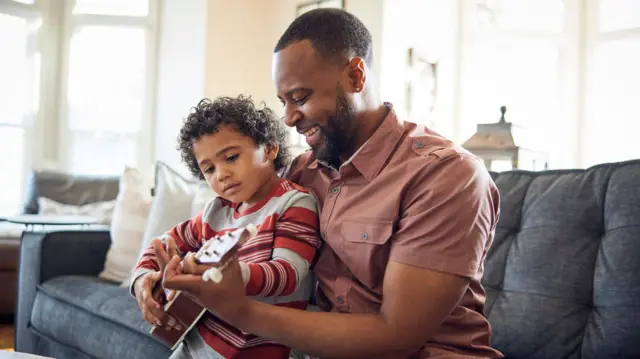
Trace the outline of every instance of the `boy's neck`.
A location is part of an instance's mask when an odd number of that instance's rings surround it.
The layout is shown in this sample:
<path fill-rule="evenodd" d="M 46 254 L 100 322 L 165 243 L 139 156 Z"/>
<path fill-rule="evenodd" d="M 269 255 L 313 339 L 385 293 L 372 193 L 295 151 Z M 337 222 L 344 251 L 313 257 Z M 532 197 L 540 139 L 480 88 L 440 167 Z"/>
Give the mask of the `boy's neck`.
<path fill-rule="evenodd" d="M 258 189 L 251 199 L 238 205 L 237 210 L 240 212 L 244 211 L 252 207 L 261 201 L 268 196 L 273 188 L 279 181 L 280 177 L 274 172 L 272 176 Z"/>

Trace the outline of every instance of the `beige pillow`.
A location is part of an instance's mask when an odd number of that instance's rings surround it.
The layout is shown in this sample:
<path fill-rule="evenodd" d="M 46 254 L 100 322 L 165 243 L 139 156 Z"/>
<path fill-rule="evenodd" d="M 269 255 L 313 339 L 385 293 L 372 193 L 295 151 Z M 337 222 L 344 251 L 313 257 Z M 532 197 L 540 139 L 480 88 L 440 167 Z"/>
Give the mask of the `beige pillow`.
<path fill-rule="evenodd" d="M 99 274 L 100 278 L 117 282 L 122 282 L 128 279 L 132 269 L 135 265 L 152 203 L 151 187 L 145 180 L 141 172 L 136 169 L 127 167 L 120 180 L 119 191 L 115 204 L 110 230 L 111 238 L 111 246 L 107 253 L 104 270 Z"/>
<path fill-rule="evenodd" d="M 201 211 L 208 202 L 215 197 L 215 193 L 209 188 L 206 182 L 187 179 L 164 163 L 157 161 L 155 169 L 155 183 L 153 200 L 146 225 L 139 244 L 136 260 L 130 268 L 128 273 L 132 274 L 137 262 L 150 244 L 151 240 L 163 234 L 176 225 L 191 218 Z M 122 283 L 122 286 L 129 286 L 131 277 Z"/>
<path fill-rule="evenodd" d="M 115 206 L 116 200 L 91 203 L 79 206 L 75 205 L 64 204 L 45 197 L 39 197 L 38 202 L 39 210 L 38 214 L 50 216 L 86 216 L 95 218 L 98 224 L 110 225 L 112 220 L 113 213 Z"/>
<path fill-rule="evenodd" d="M 149 245 L 152 239 L 162 235 L 176 225 L 191 218 L 193 200 L 197 191 L 197 182 L 188 180 L 162 162 L 156 162 L 154 194 L 153 201 L 146 226 L 142 237 L 142 241 L 138 256 L 140 258 Z"/>

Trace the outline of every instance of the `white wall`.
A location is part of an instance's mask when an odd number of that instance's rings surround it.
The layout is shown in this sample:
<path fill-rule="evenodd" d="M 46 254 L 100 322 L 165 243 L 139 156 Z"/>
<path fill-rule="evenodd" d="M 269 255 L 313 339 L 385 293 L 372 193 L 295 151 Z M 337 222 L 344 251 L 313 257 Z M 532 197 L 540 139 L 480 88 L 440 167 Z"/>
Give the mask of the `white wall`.
<path fill-rule="evenodd" d="M 255 102 L 265 101 L 267 105 L 277 112 L 282 110 L 277 98 L 271 77 L 271 62 L 273 49 L 279 37 L 289 23 L 294 18 L 296 0 L 257 1 L 253 0 L 209 0 L 206 45 L 206 76 L 205 93 L 207 97 L 251 95 Z"/>
<path fill-rule="evenodd" d="M 244 0 L 209 0 L 208 14 L 205 93 L 209 98 L 223 95 L 234 96 L 241 94 L 251 95 L 256 101 L 264 101 L 281 116 L 282 112 L 271 76 L 271 66 L 273 50 L 279 38 L 290 23 L 296 18 L 296 6 L 305 1 L 297 0 L 274 0 L 266 1 Z M 374 51 L 380 51 L 382 8 L 383 0 L 347 0 L 347 9 L 357 15 L 368 26 L 374 37 Z"/>
<path fill-rule="evenodd" d="M 266 1 L 244 0 L 210 0 L 208 3 L 206 51 L 206 76 L 205 93 L 207 97 L 249 95 L 257 102 L 264 102 L 280 116 L 283 116 L 282 107 L 277 98 L 271 71 L 273 50 L 279 38 L 296 16 L 296 6 L 305 1 L 297 0 L 274 0 Z M 382 14 L 384 0 L 347 0 L 347 9 L 358 16 L 371 31 L 374 41 L 374 72 L 379 75 L 379 54 L 381 50 Z M 306 146 L 299 140 L 300 136 L 291 130 L 294 153 L 302 152 Z"/>
<path fill-rule="evenodd" d="M 160 32 L 158 52 L 159 56 L 156 85 L 154 154 L 155 159 L 162 161 L 184 174 L 189 174 L 185 166 L 181 163 L 179 154 L 176 148 L 176 139 L 183 119 L 205 94 L 205 65 L 207 29 L 207 0 L 191 0 L 187 1 L 171 0 L 163 0 L 160 17 Z"/>

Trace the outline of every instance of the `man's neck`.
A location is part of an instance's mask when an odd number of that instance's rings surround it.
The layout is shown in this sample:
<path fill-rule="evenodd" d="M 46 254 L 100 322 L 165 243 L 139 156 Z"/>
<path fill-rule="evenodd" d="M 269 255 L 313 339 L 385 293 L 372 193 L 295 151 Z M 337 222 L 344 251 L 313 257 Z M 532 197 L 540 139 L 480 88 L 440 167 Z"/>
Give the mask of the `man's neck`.
<path fill-rule="evenodd" d="M 353 145 L 350 150 L 340 156 L 341 163 L 343 163 L 353 156 L 353 155 L 375 132 L 382 123 L 390 111 L 386 104 L 380 104 L 379 106 L 361 110 L 357 115 L 358 130 L 357 131 L 354 138 Z"/>

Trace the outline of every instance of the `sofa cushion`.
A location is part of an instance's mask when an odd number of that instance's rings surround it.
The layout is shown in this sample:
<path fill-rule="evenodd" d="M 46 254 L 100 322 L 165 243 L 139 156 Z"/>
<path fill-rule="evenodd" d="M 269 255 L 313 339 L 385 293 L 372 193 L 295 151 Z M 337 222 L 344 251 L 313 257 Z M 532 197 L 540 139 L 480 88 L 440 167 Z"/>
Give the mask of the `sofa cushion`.
<path fill-rule="evenodd" d="M 493 330 L 492 343 L 508 357 L 521 358 L 635 358 L 640 357 L 640 290 L 640 185 L 640 160 L 620 163 L 601 165 L 584 170 L 531 172 L 513 171 L 493 175 L 501 196 L 500 218 L 494 242 L 487 256 L 483 283 L 487 291 L 486 311 Z"/>
<path fill-rule="evenodd" d="M 116 198 L 118 191 L 118 185 L 119 181 L 118 177 L 108 177 L 81 175 L 75 175 L 49 171 L 34 171 L 29 177 L 26 186 L 25 195 L 22 212 L 25 214 L 37 214 L 39 210 L 38 197 L 45 197 L 64 204 L 80 206 L 91 203 L 105 201 L 110 201 Z"/>
<path fill-rule="evenodd" d="M 169 357 L 170 349 L 149 335 L 150 325 L 143 321 L 140 311 L 135 299 L 128 293 L 127 289 L 102 281 L 96 277 L 73 276 L 65 276 L 52 279 L 38 286 L 37 293 L 31 317 L 31 323 L 36 333 L 46 336 L 85 353 L 94 358 L 142 357 L 155 358 Z"/>

